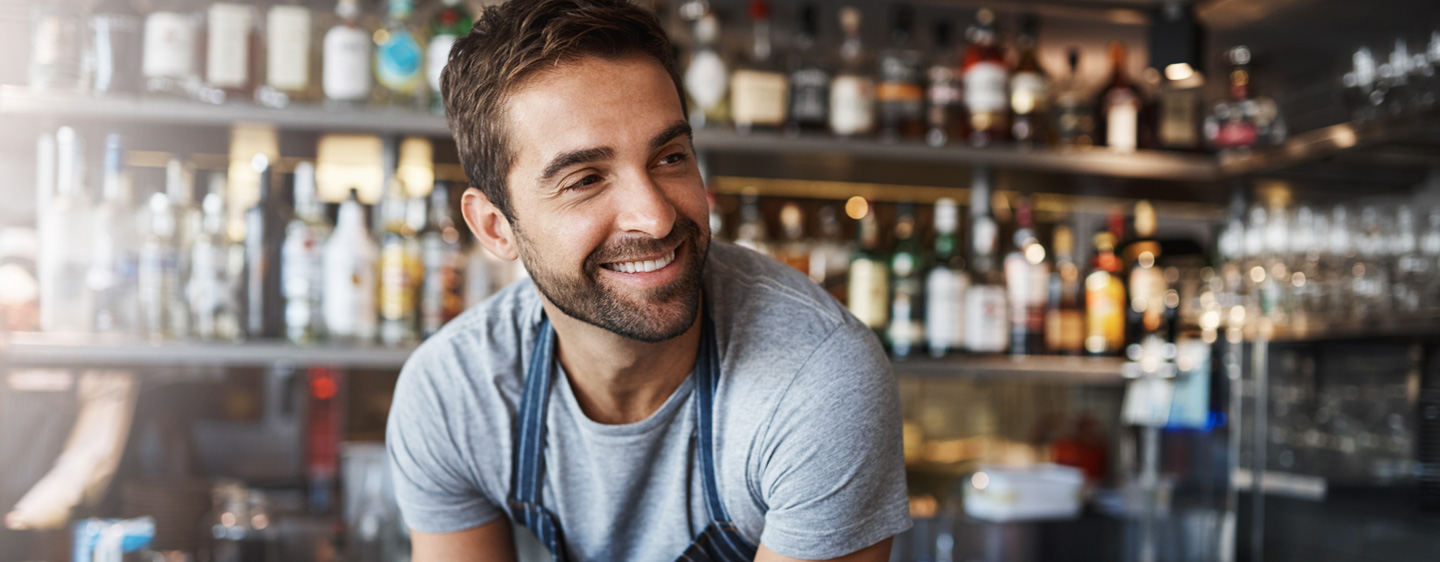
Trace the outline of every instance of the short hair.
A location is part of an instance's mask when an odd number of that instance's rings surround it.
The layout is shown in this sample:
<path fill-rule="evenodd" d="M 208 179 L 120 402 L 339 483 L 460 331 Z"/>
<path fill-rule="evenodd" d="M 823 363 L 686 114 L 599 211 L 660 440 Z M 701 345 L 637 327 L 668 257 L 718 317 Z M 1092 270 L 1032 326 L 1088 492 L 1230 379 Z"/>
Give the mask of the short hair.
<path fill-rule="evenodd" d="M 506 180 L 516 156 L 507 137 L 504 118 L 507 100 L 525 80 L 540 72 L 589 57 L 615 60 L 641 54 L 657 60 L 672 78 L 685 115 L 685 97 L 672 46 L 656 15 L 625 0 L 510 0 L 500 5 L 487 7 L 478 16 L 470 33 L 454 42 L 441 76 L 441 90 L 447 122 L 471 186 L 480 189 L 511 223 L 515 223 Z"/>

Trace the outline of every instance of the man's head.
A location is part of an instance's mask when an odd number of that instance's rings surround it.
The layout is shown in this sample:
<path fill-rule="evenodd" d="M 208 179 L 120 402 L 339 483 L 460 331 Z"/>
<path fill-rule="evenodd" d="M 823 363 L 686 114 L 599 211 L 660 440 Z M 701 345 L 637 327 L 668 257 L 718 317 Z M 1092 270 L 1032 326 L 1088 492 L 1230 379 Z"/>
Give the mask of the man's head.
<path fill-rule="evenodd" d="M 471 183 L 463 205 L 466 220 L 482 244 L 501 257 L 522 259 L 539 289 L 551 303 L 567 315 L 632 339 L 654 342 L 673 338 L 692 326 L 699 304 L 700 278 L 709 242 L 707 209 L 670 45 L 654 16 L 624 0 L 514 0 L 484 11 L 471 33 L 455 43 L 441 80 L 449 124 Z"/>

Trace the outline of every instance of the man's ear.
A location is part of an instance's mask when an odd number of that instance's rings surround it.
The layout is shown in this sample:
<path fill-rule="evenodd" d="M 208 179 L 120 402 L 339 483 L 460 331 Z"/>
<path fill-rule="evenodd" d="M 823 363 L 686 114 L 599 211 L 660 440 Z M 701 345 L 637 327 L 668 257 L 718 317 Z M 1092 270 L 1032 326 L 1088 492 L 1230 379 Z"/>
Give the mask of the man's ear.
<path fill-rule="evenodd" d="M 489 199 L 479 188 L 470 187 L 463 193 L 461 205 L 465 222 L 480 243 L 496 256 L 506 260 L 514 260 L 519 257 L 518 249 L 512 228 L 508 219 Z"/>

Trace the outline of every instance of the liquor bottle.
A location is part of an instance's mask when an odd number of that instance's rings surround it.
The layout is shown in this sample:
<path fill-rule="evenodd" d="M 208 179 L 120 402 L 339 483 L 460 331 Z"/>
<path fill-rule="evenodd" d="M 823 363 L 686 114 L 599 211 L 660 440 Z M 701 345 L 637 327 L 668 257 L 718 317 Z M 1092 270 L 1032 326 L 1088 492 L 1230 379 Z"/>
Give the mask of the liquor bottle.
<path fill-rule="evenodd" d="M 414 0 L 389 0 L 388 16 L 384 28 L 375 34 L 374 70 L 376 82 L 380 87 L 375 89 L 376 102 L 384 105 L 420 109 L 429 98 L 425 94 L 426 81 L 424 53 L 420 38 L 411 21 Z"/>
<path fill-rule="evenodd" d="M 437 182 L 430 196 L 429 219 L 420 235 L 425 270 L 421 293 L 421 319 L 422 335 L 427 338 L 440 330 L 442 326 L 463 312 L 465 308 L 465 275 L 467 270 L 466 257 L 460 245 L 460 232 L 455 225 L 451 214 L 449 185 L 445 182 Z"/>
<path fill-rule="evenodd" d="M 995 257 L 998 229 L 991 210 L 990 169 L 978 166 L 974 169 L 970 197 L 972 257 L 969 261 L 971 268 L 971 286 L 967 292 L 964 306 L 966 349 L 974 353 L 1004 353 L 1009 347 L 1009 321 L 1005 286 Z"/>
<path fill-rule="evenodd" d="M 255 8 L 248 4 L 233 2 L 215 2 L 209 6 L 206 19 L 205 80 L 210 87 L 217 91 L 213 97 L 202 96 L 203 101 L 221 103 L 227 100 L 245 100 L 253 97 L 261 77 L 258 71 L 261 64 L 260 55 L 261 37 Z"/>
<path fill-rule="evenodd" d="M 153 193 L 148 203 L 149 224 L 140 245 L 138 275 L 138 298 L 140 313 L 139 331 L 150 339 L 169 339 L 183 336 L 183 326 L 176 326 L 177 315 L 172 312 L 172 307 L 178 306 L 183 307 L 181 296 L 181 274 L 178 266 L 180 247 L 177 240 L 175 216 L 166 193 Z"/>
<path fill-rule="evenodd" d="M 758 129 L 768 130 L 780 128 L 786 118 L 788 80 L 779 70 L 772 52 L 769 3 L 765 0 L 750 0 L 749 13 L 752 23 L 752 46 L 749 57 L 731 76 L 730 85 L 731 117 L 737 130 L 743 133 Z"/>
<path fill-rule="evenodd" d="M 846 279 L 848 275 L 851 250 L 848 244 L 841 237 L 841 228 L 835 206 L 825 205 L 820 208 L 818 212 L 820 227 L 820 235 L 810 249 L 810 256 L 808 269 L 811 279 L 824 288 L 842 304 L 846 299 Z"/>
<path fill-rule="evenodd" d="M 759 207 L 758 196 L 752 192 L 746 192 L 741 195 L 741 204 L 739 214 L 739 223 L 736 227 L 734 243 L 765 255 L 774 255 Z"/>
<path fill-rule="evenodd" d="M 427 48 L 426 71 L 431 97 L 431 110 L 443 114 L 444 110 L 443 99 L 441 95 L 441 74 L 447 62 L 451 48 L 457 39 L 469 33 L 473 22 L 473 18 L 464 2 L 460 0 L 442 0 L 440 9 L 435 13 L 431 27 L 432 36 Z"/>
<path fill-rule="evenodd" d="M 968 138 L 968 127 L 969 123 L 964 104 L 964 91 L 952 36 L 952 29 L 949 21 L 936 22 L 934 30 L 935 49 L 926 73 L 928 80 L 926 98 L 926 121 L 927 127 L 926 142 L 932 146 L 942 146 L 956 139 L 963 140 Z"/>
<path fill-rule="evenodd" d="M 1055 255 L 1055 266 L 1048 281 L 1045 327 L 1046 351 L 1053 354 L 1078 355 L 1084 350 L 1085 316 L 1080 304 L 1081 285 L 1078 267 L 1074 260 L 1074 242 L 1072 230 L 1066 224 L 1055 227 L 1052 248 Z"/>
<path fill-rule="evenodd" d="M 1058 145 L 1062 148 L 1087 148 L 1094 145 L 1095 140 L 1094 133 L 1095 121 L 1094 112 L 1089 103 L 1088 94 L 1078 72 L 1079 58 L 1079 49 L 1071 47 L 1068 52 L 1067 57 L 1068 75 L 1056 84 L 1054 101 L 1051 105 L 1054 121 L 1053 125 L 1056 135 Z"/>
<path fill-rule="evenodd" d="M 196 96 L 200 87 L 203 45 L 201 41 L 202 16 L 192 8 L 192 4 L 185 0 L 163 0 L 156 3 L 145 19 L 142 61 L 141 65 L 145 91 L 149 93 L 188 98 Z"/>
<path fill-rule="evenodd" d="M 1119 42 L 1112 42 L 1109 47 L 1109 53 L 1112 70 L 1111 78 L 1099 95 L 1097 109 L 1099 113 L 1095 121 L 1097 125 L 1096 137 L 1100 145 L 1121 152 L 1132 152 L 1141 146 L 1142 126 L 1141 112 L 1144 104 L 1140 92 L 1131 82 L 1125 69 L 1127 54 L 1125 46 Z"/>
<path fill-rule="evenodd" d="M 1125 288 L 1120 273 L 1122 269 L 1121 260 L 1114 254 L 1116 235 L 1105 230 L 1096 234 L 1094 240 L 1095 256 L 1092 262 L 1092 271 L 1085 279 L 1085 334 L 1084 345 L 1087 355 L 1114 355 L 1121 352 L 1125 344 L 1125 318 L 1124 311 L 1126 307 Z"/>
<path fill-rule="evenodd" d="M 776 249 L 776 256 L 778 260 L 802 272 L 808 272 L 810 257 L 810 249 L 804 238 L 804 221 L 802 212 L 799 206 L 793 202 L 788 202 L 781 208 L 780 219 L 783 239 Z"/>
<path fill-rule="evenodd" d="M 1204 125 L 1205 134 L 1211 146 L 1222 151 L 1243 150 L 1251 147 L 1277 144 L 1285 139 L 1287 129 L 1274 101 L 1268 97 L 1252 95 L 1252 77 L 1250 73 L 1251 54 L 1246 46 L 1238 46 L 1226 51 L 1226 57 L 1232 66 L 1229 76 L 1229 99 L 1214 106 Z"/>
<path fill-rule="evenodd" d="M 42 283 L 40 289 L 41 329 L 52 332 L 88 332 L 92 330 L 94 318 L 93 297 L 86 285 L 87 272 L 91 260 L 93 219 L 90 207 L 82 190 L 80 163 L 80 140 L 72 127 L 61 127 L 54 136 L 55 193 L 50 199 L 39 222 L 41 229 L 38 276 Z"/>
<path fill-rule="evenodd" d="M 284 306 L 281 287 L 281 253 L 284 242 L 285 213 L 280 210 L 278 190 L 272 188 L 274 171 L 267 157 L 257 153 L 252 160 L 252 166 L 259 177 L 259 196 L 257 202 L 245 212 L 245 276 L 245 334 L 248 339 L 270 339 L 284 337 Z"/>
<path fill-rule="evenodd" d="M 1010 353 L 1017 355 L 1043 354 L 1045 329 L 1044 325 L 1050 268 L 1046 258 L 1046 252 L 1035 234 L 1031 208 L 1028 199 L 1020 199 L 1015 212 L 1018 227 L 1014 235 L 1014 248 L 1004 259 L 1004 268 L 1010 317 Z"/>
<path fill-rule="evenodd" d="M 807 3 L 802 6 L 799 17 L 799 32 L 795 39 L 795 45 L 790 57 L 789 72 L 789 105 L 785 128 L 786 133 L 793 136 L 803 133 L 816 133 L 827 129 L 829 117 L 829 92 L 831 77 L 828 71 L 821 65 L 816 42 L 819 27 L 818 8 L 812 3 Z"/>
<path fill-rule="evenodd" d="M 331 339 L 364 342 L 373 341 L 376 331 L 376 282 L 377 250 L 374 242 L 365 226 L 364 212 L 358 199 L 358 194 L 352 189 L 350 196 L 341 206 L 335 230 L 325 244 L 324 260 L 325 278 L 324 308 L 327 331 Z"/>
<path fill-rule="evenodd" d="M 202 201 L 204 217 L 201 231 L 190 251 L 191 269 L 187 284 L 188 301 L 195 335 L 202 340 L 232 340 L 238 337 L 239 319 L 237 315 L 238 303 L 234 297 L 238 278 L 231 266 L 230 257 L 237 247 L 228 236 L 225 225 L 224 178 L 219 172 L 212 177 L 209 191 Z"/>
<path fill-rule="evenodd" d="M 397 179 L 392 181 L 382 202 L 383 226 L 379 257 L 379 288 L 380 340 L 387 345 L 400 345 L 414 342 L 417 336 L 416 315 L 416 301 L 418 282 L 413 273 L 419 257 L 411 253 L 413 246 L 411 240 L 416 236 L 407 221 L 407 204 L 402 183 Z"/>
<path fill-rule="evenodd" d="M 1137 345 L 1153 334 L 1168 339 L 1167 307 L 1165 301 L 1169 285 L 1162 270 L 1157 264 L 1161 254 L 1161 245 L 1153 239 L 1156 227 L 1156 217 L 1153 205 L 1146 201 L 1140 201 L 1134 207 L 1134 229 L 1135 239 L 1126 245 L 1123 253 L 1124 263 L 1128 268 L 1128 304 L 1125 308 L 1128 342 Z"/>
<path fill-rule="evenodd" d="M 36 92 L 54 91 L 73 91 L 81 86 L 82 59 L 80 50 L 83 23 L 80 18 L 81 8 L 77 0 L 45 0 L 32 5 L 32 30 L 29 66 L 29 88 Z"/>
<path fill-rule="evenodd" d="M 138 327 L 138 311 L 136 279 L 139 248 L 137 214 L 132 201 L 132 185 L 121 169 L 123 155 L 122 140 L 118 133 L 113 132 L 107 135 L 102 179 L 103 201 L 96 209 L 92 224 L 94 238 L 91 243 L 92 261 L 85 280 L 95 299 L 93 327 L 98 332 L 134 333 Z"/>
<path fill-rule="evenodd" d="M 1008 77 L 1007 65 L 1003 49 L 997 45 L 993 12 L 982 8 L 977 14 L 977 24 L 970 29 L 970 44 L 966 50 L 962 66 L 965 89 L 965 103 L 970 116 L 970 143 L 975 146 L 986 146 L 1009 139 L 1009 102 L 1006 92 Z"/>
<path fill-rule="evenodd" d="M 887 331 L 887 340 L 894 355 L 898 358 L 907 357 L 925 345 L 925 321 L 923 315 L 926 309 L 923 280 L 924 274 L 916 234 L 913 206 L 907 202 L 899 205 L 898 217 L 895 230 L 895 247 L 890 260 L 891 282 L 890 309 L 890 320 Z"/>
<path fill-rule="evenodd" d="M 142 22 L 139 14 L 129 0 L 103 0 L 92 11 L 87 32 L 88 42 L 85 55 L 91 60 L 90 92 L 101 95 L 138 93 L 141 88 Z"/>
<path fill-rule="evenodd" d="M 882 52 L 878 69 L 878 82 L 875 93 L 878 114 L 880 139 L 885 142 L 895 142 L 901 140 L 921 140 L 925 135 L 924 92 L 921 52 L 911 46 L 914 22 L 914 9 L 906 4 L 898 4 L 892 7 L 891 17 L 890 46 Z"/>
<path fill-rule="evenodd" d="M 720 30 L 717 16 L 711 12 L 706 12 L 695 22 L 694 35 L 697 46 L 691 57 L 684 76 L 684 86 L 690 101 L 690 121 L 695 127 L 714 126 L 724 123 L 728 115 L 729 71 L 716 46 Z"/>
<path fill-rule="evenodd" d="M 309 101 L 316 96 L 318 85 L 312 70 L 318 61 L 312 38 L 313 20 L 311 8 L 297 0 L 285 0 L 270 6 L 267 15 L 265 29 L 265 87 L 258 100 L 267 105 L 282 107 L 296 101 Z"/>
<path fill-rule="evenodd" d="M 858 231 L 858 242 L 856 253 L 851 257 L 847 287 L 847 307 L 854 316 L 884 340 L 885 332 L 889 322 L 889 270 L 885 257 L 879 247 L 879 226 L 873 209 L 860 219 Z"/>
<path fill-rule="evenodd" d="M 188 301 L 185 295 L 185 282 L 190 278 L 193 265 L 189 250 L 200 236 L 204 220 L 202 210 L 193 204 L 194 180 L 193 171 L 178 159 L 173 157 L 167 162 L 165 192 L 174 226 L 174 255 L 177 279 L 169 285 L 167 291 L 169 303 L 167 309 L 170 318 L 168 322 L 174 337 L 187 338 L 193 333 Z"/>
<path fill-rule="evenodd" d="M 930 354 L 935 357 L 944 356 L 948 351 L 962 350 L 966 347 L 965 332 L 965 301 L 970 282 L 956 234 L 958 230 L 958 209 L 955 200 L 944 198 L 935 201 L 935 227 L 936 231 L 933 263 L 926 277 L 926 299 L 925 332 Z"/>
<path fill-rule="evenodd" d="M 335 11 L 341 21 L 327 31 L 323 40 L 321 76 L 322 90 L 328 105 L 343 105 L 364 103 L 370 98 L 372 89 L 370 65 L 372 51 L 371 34 L 359 25 L 360 11 L 358 0 L 339 0 Z"/>
<path fill-rule="evenodd" d="M 857 137 L 871 134 L 874 128 L 875 114 L 875 89 L 861 37 L 861 13 L 857 8 L 845 7 L 840 10 L 839 17 L 844 39 L 839 51 L 840 65 L 831 83 L 830 92 L 830 116 L 829 123 L 832 134 L 843 137 Z"/>
<path fill-rule="evenodd" d="M 317 198 L 314 165 L 309 162 L 300 162 L 294 172 L 293 204 L 294 215 L 286 227 L 281 259 L 282 293 L 284 304 L 285 338 L 294 343 L 312 343 L 323 339 L 325 328 L 322 307 L 324 268 L 322 245 L 330 233 L 322 205 Z"/>
<path fill-rule="evenodd" d="M 1031 14 L 1021 19 L 1019 42 L 1020 55 L 1019 62 L 1010 80 L 1010 107 L 1013 113 L 1012 133 L 1016 143 L 1023 147 L 1049 143 L 1048 123 L 1046 117 L 1049 88 L 1049 79 L 1039 64 L 1036 52 L 1038 19 Z"/>

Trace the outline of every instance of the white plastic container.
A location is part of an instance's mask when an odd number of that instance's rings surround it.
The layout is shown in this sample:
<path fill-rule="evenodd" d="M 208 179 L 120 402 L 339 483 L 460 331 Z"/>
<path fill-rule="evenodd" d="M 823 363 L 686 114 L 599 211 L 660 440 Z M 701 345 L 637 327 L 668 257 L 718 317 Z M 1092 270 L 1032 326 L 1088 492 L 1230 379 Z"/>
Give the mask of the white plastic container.
<path fill-rule="evenodd" d="M 995 522 L 1070 519 L 1078 515 L 1082 505 L 1084 478 L 1082 471 L 1073 467 L 1051 464 L 1042 464 L 1031 467 L 1021 468 L 990 466 L 983 467 L 964 482 L 964 506 L 967 514 L 977 519 Z"/>

